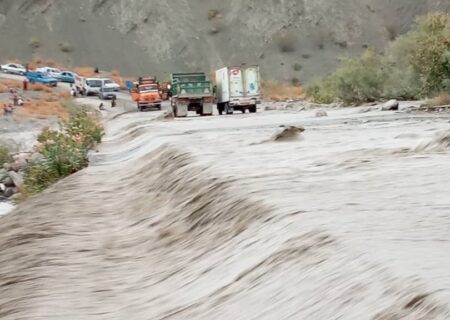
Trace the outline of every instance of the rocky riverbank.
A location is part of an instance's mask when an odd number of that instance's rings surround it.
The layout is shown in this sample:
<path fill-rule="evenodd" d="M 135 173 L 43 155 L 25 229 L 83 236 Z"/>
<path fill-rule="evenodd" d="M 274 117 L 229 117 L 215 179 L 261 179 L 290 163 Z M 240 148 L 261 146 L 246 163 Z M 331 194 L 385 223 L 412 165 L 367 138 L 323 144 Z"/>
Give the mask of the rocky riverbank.
<path fill-rule="evenodd" d="M 13 161 L 11 162 L 4 163 L 0 171 L 0 201 L 8 199 L 14 201 L 20 198 L 24 185 L 24 177 L 27 167 L 37 164 L 42 163 L 44 159 L 43 155 L 37 152 L 25 152 L 13 155 Z"/>

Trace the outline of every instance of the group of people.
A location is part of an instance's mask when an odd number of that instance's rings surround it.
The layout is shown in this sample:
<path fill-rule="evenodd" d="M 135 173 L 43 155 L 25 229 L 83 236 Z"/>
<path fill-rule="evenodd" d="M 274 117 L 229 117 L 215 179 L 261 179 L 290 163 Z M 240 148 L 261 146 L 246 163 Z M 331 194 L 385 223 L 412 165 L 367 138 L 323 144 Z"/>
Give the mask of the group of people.
<path fill-rule="evenodd" d="M 13 88 L 11 88 L 10 91 L 11 97 L 11 101 L 13 102 L 5 103 L 3 107 L 4 113 L 5 115 L 12 114 L 14 109 L 14 107 L 21 106 L 23 106 L 24 102 L 24 99 L 20 96 L 18 94 L 17 90 Z"/>

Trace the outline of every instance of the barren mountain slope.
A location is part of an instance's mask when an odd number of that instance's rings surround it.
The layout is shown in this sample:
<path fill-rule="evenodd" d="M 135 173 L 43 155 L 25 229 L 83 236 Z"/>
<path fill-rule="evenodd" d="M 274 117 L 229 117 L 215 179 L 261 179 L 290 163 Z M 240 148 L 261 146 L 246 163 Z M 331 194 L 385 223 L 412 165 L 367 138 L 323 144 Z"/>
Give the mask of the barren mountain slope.
<path fill-rule="evenodd" d="M 226 64 L 259 63 L 266 77 L 289 80 L 295 77 L 303 81 L 325 72 L 336 65 L 339 57 L 358 53 L 368 46 L 380 48 L 392 37 L 408 30 L 416 15 L 438 10 L 450 11 L 450 2 L 441 0 L 313 0 L 228 0 L 176 0 L 166 1 L 144 0 L 79 0 L 73 1 L 51 0 L 0 0 L 0 60 L 19 58 L 25 60 L 35 56 L 50 58 L 73 65 L 97 65 L 102 68 L 116 69 L 129 74 L 155 73 L 166 77 L 172 70 L 211 70 Z"/>

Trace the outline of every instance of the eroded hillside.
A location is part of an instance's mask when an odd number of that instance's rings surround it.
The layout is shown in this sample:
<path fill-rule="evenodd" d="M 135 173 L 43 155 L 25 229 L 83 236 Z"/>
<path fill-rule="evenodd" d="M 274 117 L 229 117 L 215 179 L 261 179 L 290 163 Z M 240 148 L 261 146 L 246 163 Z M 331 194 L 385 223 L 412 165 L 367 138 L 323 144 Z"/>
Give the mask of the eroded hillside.
<path fill-rule="evenodd" d="M 27 60 L 33 57 L 51 58 L 67 64 L 80 65 L 96 65 L 102 68 L 116 69 L 129 74 L 156 73 L 161 77 L 175 70 L 210 70 L 225 64 L 259 63 L 265 75 L 274 78 L 287 80 L 297 78 L 303 81 L 332 69 L 337 64 L 339 57 L 356 54 L 368 47 L 382 48 L 389 39 L 408 30 L 416 15 L 439 10 L 450 11 L 450 2 L 435 0 L 344 0 L 340 1 L 322 0 L 232 0 L 228 1 L 212 0 L 173 0 L 169 1 L 141 0 L 81 0 L 73 1 L 51 0 L 2 0 L 0 4 L 0 60 L 17 59 Z"/>

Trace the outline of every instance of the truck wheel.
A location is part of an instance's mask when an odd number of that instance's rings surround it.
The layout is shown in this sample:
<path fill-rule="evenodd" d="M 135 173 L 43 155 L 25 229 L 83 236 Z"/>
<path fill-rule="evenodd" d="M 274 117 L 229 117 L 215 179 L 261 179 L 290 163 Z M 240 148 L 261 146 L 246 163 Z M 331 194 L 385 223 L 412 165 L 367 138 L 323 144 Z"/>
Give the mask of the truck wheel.
<path fill-rule="evenodd" d="M 246 108 L 244 107 L 242 107 L 241 111 L 244 115 L 246 111 Z"/>
<path fill-rule="evenodd" d="M 252 113 L 256 113 L 257 109 L 256 105 L 251 105 L 253 106 L 249 107 L 249 112 Z"/>
<path fill-rule="evenodd" d="M 223 108 L 223 104 L 222 103 L 218 103 L 217 106 L 217 108 L 219 115 L 222 115 L 224 110 Z"/>

